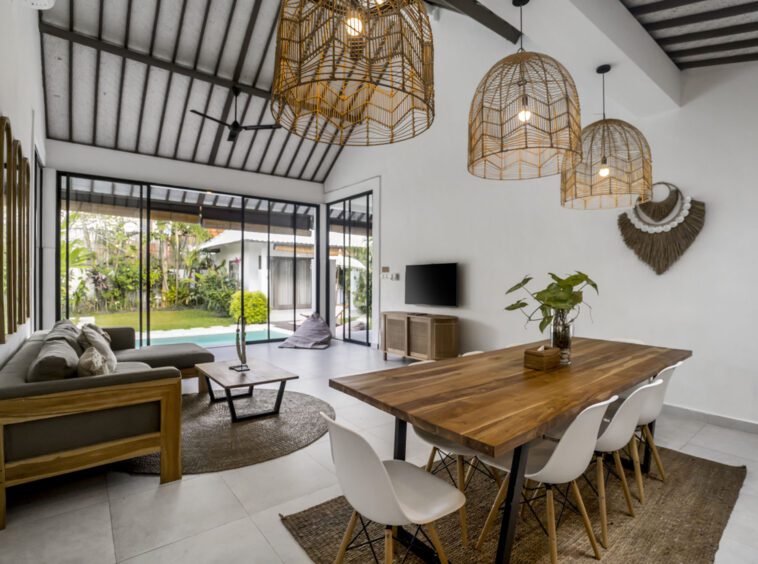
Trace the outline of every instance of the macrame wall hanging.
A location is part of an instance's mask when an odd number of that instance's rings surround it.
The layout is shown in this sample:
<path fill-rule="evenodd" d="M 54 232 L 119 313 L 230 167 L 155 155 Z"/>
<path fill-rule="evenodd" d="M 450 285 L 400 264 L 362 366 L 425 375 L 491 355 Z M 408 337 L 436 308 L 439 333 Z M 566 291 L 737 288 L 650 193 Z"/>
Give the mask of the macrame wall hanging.
<path fill-rule="evenodd" d="M 659 275 L 663 273 L 686 252 L 703 228 L 705 217 L 705 203 L 684 196 L 678 187 L 665 181 L 653 185 L 666 187 L 668 195 L 661 201 L 650 201 L 637 205 L 619 216 L 618 224 L 623 240 L 630 249 L 634 251 L 638 258 L 647 264 Z"/>

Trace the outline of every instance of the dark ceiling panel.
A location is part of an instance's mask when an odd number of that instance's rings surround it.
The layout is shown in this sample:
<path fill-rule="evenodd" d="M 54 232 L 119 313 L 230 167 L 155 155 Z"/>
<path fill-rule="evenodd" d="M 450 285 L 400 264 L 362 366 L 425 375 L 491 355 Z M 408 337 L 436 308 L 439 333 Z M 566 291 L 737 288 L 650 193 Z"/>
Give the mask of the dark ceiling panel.
<path fill-rule="evenodd" d="M 644 0 L 621 0 L 630 11 L 681 69 L 749 61 L 758 59 L 758 1 L 740 0 L 695 0 L 687 2 L 676 0 L 661 0 L 652 2 Z"/>
<path fill-rule="evenodd" d="M 52 9 L 40 13 L 48 137 L 101 147 L 294 178 L 299 178 L 305 166 L 316 167 L 307 157 L 317 151 L 316 161 L 327 149 L 284 131 L 242 132 L 235 143 L 227 141 L 227 129 L 188 112 L 192 108 L 225 121 L 233 119 L 232 85 L 243 91 L 238 100 L 239 120 L 246 124 L 272 122 L 268 102 L 273 69 L 279 0 L 58 0 Z M 312 174 L 302 176 L 310 181 Z"/>

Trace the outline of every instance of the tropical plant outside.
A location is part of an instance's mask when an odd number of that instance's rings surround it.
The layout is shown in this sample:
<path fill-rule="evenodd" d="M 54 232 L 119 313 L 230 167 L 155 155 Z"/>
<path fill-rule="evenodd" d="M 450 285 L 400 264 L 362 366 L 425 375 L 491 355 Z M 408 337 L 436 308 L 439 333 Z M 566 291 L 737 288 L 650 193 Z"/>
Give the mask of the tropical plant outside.
<path fill-rule="evenodd" d="M 268 301 L 266 295 L 260 291 L 251 292 L 247 290 L 244 295 L 244 302 L 245 320 L 247 324 L 258 324 L 267 323 L 269 314 L 268 309 Z M 239 290 L 233 294 L 229 308 L 229 314 L 234 320 L 238 320 L 242 311 L 241 296 L 241 292 Z"/>

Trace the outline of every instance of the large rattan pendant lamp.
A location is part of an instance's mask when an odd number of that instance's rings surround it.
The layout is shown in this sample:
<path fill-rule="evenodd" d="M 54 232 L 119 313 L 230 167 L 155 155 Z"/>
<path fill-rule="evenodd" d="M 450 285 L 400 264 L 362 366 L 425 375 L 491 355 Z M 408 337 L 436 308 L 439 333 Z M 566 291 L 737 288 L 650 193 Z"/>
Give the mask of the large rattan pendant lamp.
<path fill-rule="evenodd" d="M 523 8 L 530 0 L 513 0 L 513 5 L 519 7 L 522 17 L 521 45 L 517 52 L 497 62 L 487 73 L 478 86 L 471 104 L 469 118 L 468 169 L 471 174 L 487 179 L 516 180 L 542 177 L 560 173 L 564 159 L 578 161 L 581 157 L 580 137 L 581 127 L 579 98 L 574 81 L 562 64 L 545 54 L 525 51 L 523 47 Z"/>
<path fill-rule="evenodd" d="M 652 197 L 652 167 L 650 147 L 645 137 L 637 128 L 622 120 L 606 118 L 605 103 L 605 76 L 611 69 L 610 65 L 602 65 L 595 70 L 602 76 L 603 119 L 590 124 L 581 131 L 583 161 L 572 166 L 569 162 L 563 167 L 561 179 L 561 202 L 564 207 L 576 209 L 607 209 L 634 206 L 636 202 L 646 202 Z"/>
<path fill-rule="evenodd" d="M 276 121 L 297 135 L 317 141 L 341 145 L 378 145 L 397 142 L 417 136 L 430 127 L 434 117 L 433 54 L 431 25 L 422 0 L 282 0 L 278 29 L 275 74 L 272 90 L 272 112 Z"/>

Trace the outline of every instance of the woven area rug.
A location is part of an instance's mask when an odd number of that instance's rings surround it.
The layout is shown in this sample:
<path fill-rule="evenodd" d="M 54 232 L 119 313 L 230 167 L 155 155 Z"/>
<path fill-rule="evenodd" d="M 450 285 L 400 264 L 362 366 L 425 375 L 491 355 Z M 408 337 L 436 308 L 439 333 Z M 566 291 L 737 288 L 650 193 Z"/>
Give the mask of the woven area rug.
<path fill-rule="evenodd" d="M 690 564 L 712 562 L 746 474 L 746 467 L 732 467 L 660 448 L 667 475 L 667 483 L 657 480 L 653 471 L 645 481 L 646 504 L 642 505 L 634 498 L 636 519 L 628 515 L 620 484 L 614 476 L 608 482 L 609 549 L 601 549 L 603 563 L 685 563 Z M 473 548 L 496 493 L 496 487 L 492 480 L 477 472 L 466 491 L 470 542 L 468 548 L 462 547 L 457 513 L 438 522 L 439 533 L 450 561 L 456 563 L 493 562 L 500 522 L 499 518 L 481 551 Z M 332 563 L 352 511 L 343 496 L 282 519 L 283 523 L 315 563 Z M 596 562 L 579 516 L 566 509 L 557 531 L 559 558 L 561 562 Z M 548 540 L 533 515 L 527 509 L 518 526 L 512 562 L 527 563 L 549 563 Z M 582 494 L 598 538 L 600 530 L 596 496 L 586 481 L 580 480 Z M 373 562 L 373 557 L 368 546 L 347 552 L 346 562 Z M 545 510 L 544 499 L 534 503 L 535 512 L 544 520 Z M 372 538 L 382 539 L 383 529 L 373 524 L 369 527 Z M 373 543 L 377 556 L 383 562 L 383 542 Z M 633 473 L 627 472 L 632 494 L 636 496 Z M 589 474 L 594 484 L 594 465 Z M 438 476 L 449 479 L 444 470 Z M 419 562 L 411 557 L 405 562 Z"/>
<path fill-rule="evenodd" d="M 323 412 L 334 417 L 334 411 L 329 404 L 315 397 L 297 392 L 285 392 L 279 415 L 232 423 L 226 402 L 210 403 L 206 395 L 183 395 L 182 432 L 182 461 L 184 474 L 206 473 L 237 468 L 262 462 L 286 455 L 313 443 L 327 432 L 327 426 L 318 413 Z M 255 410 L 272 409 L 277 390 L 255 389 L 254 397 L 235 400 L 235 406 L 239 415 Z M 158 453 L 133 459 L 124 463 L 121 469 L 133 473 L 160 474 L 160 462 Z"/>

